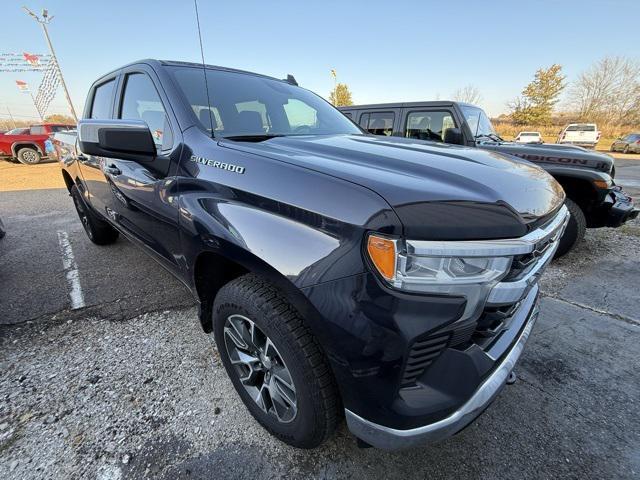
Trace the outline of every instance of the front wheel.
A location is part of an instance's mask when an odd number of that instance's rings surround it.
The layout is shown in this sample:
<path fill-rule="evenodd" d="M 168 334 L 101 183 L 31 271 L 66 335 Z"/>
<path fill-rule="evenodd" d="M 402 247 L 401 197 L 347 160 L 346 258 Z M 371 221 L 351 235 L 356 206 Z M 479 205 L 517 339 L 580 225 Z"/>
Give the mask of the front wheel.
<path fill-rule="evenodd" d="M 79 190 L 74 184 L 71 189 L 71 194 L 75 207 L 84 229 L 87 235 L 92 242 L 98 245 L 107 245 L 115 242 L 119 236 L 119 232 L 105 221 L 99 218 L 97 214 L 87 205 Z"/>
<path fill-rule="evenodd" d="M 270 433 L 286 443 L 299 448 L 314 448 L 321 444 L 334 430 L 340 417 L 340 401 L 335 382 L 323 352 L 299 314 L 276 288 L 256 275 L 248 274 L 225 285 L 217 294 L 213 309 L 213 327 L 216 344 L 225 368 L 243 402 L 255 419 Z"/>
<path fill-rule="evenodd" d="M 25 147 L 20 149 L 17 153 L 17 158 L 20 163 L 28 165 L 38 164 L 41 159 L 41 155 L 36 149 L 32 148 Z"/>
<path fill-rule="evenodd" d="M 584 214 L 578 204 L 567 197 L 565 203 L 570 213 L 570 218 L 564 233 L 559 242 L 560 242 L 554 258 L 558 258 L 561 257 L 567 253 L 578 243 L 583 239 L 586 231 L 586 219 Z"/>

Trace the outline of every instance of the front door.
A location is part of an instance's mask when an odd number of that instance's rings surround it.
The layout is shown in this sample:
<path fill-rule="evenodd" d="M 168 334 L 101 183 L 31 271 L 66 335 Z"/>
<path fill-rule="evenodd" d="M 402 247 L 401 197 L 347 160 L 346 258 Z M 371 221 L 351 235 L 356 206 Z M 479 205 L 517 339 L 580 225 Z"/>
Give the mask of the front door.
<path fill-rule="evenodd" d="M 153 72 L 142 70 L 125 70 L 118 93 L 116 113 L 117 118 L 127 120 L 144 120 L 149 127 L 155 142 L 158 154 L 154 160 L 147 162 L 139 162 L 115 158 L 105 159 L 103 171 L 110 189 L 110 200 L 106 208 L 112 220 L 126 233 L 138 240 L 153 252 L 169 267 L 177 270 L 177 258 L 179 249 L 177 182 L 176 178 L 170 175 L 171 166 L 177 164 L 181 150 L 177 135 L 179 131 L 175 122 L 167 116 L 167 111 L 151 76 Z"/>

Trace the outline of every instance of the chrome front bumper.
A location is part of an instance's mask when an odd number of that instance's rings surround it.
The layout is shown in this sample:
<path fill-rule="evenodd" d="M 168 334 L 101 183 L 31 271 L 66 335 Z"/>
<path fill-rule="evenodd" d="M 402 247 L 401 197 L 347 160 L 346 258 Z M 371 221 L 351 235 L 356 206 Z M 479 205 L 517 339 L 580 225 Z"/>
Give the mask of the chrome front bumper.
<path fill-rule="evenodd" d="M 448 437 L 458 432 L 470 423 L 484 411 L 504 386 L 508 377 L 521 355 L 538 315 L 538 306 L 536 302 L 538 287 L 536 286 L 527 296 L 528 309 L 523 305 L 524 314 L 528 316 L 525 324 L 511 348 L 496 368 L 469 399 L 466 403 L 457 410 L 442 420 L 416 428 L 404 430 L 396 429 L 373 423 L 361 417 L 345 408 L 346 419 L 349 429 L 355 436 L 377 448 L 388 450 L 395 450 L 412 447 L 425 443 L 437 441 Z"/>

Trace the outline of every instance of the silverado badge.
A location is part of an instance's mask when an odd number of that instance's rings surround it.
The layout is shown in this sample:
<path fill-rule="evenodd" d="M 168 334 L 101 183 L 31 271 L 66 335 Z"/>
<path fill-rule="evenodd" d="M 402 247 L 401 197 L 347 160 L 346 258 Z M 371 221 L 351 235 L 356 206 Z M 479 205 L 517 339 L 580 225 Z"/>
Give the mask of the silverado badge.
<path fill-rule="evenodd" d="M 216 161 L 202 157 L 192 155 L 189 160 L 203 165 L 225 170 L 239 174 L 245 174 L 245 167 L 239 166 L 233 164 Z"/>

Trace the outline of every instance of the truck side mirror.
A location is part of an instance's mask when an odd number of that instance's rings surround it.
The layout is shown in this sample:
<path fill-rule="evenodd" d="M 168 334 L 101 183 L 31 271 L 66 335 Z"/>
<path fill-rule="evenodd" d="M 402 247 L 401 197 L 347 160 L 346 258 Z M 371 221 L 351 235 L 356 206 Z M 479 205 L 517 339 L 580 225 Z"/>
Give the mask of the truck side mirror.
<path fill-rule="evenodd" d="M 136 161 L 151 161 L 158 153 L 151 133 L 146 123 L 140 120 L 81 120 L 78 124 L 78 141 L 81 152 L 87 155 L 92 155 L 117 158 Z"/>
<path fill-rule="evenodd" d="M 449 128 L 445 130 L 444 137 L 444 143 L 460 145 L 463 145 L 463 138 L 461 130 L 458 128 Z"/>

